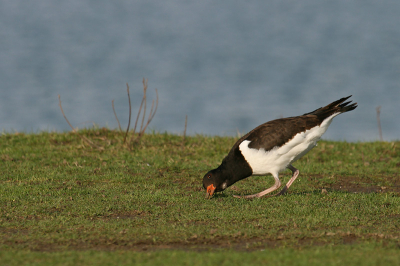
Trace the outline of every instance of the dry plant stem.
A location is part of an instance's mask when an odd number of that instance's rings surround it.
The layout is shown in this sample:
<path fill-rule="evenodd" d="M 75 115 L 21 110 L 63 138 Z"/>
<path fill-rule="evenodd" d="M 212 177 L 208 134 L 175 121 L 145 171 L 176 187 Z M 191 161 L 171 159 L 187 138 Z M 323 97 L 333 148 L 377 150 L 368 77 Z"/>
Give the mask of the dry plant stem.
<path fill-rule="evenodd" d="M 186 137 L 187 123 L 187 116 L 186 114 L 185 120 L 185 124 L 183 136 L 183 142 L 185 142 Z"/>
<path fill-rule="evenodd" d="M 135 139 L 134 142 L 136 142 L 141 138 L 145 131 L 147 127 L 150 123 L 154 117 L 158 107 L 158 99 L 159 101 L 158 92 L 156 88 L 156 102 L 155 104 L 153 99 L 152 104 L 150 111 L 147 121 L 145 122 L 146 117 L 147 99 L 147 94 L 146 96 L 147 88 L 147 79 L 143 79 L 143 96 L 138 112 L 133 130 L 132 136 L 134 136 L 135 135 L 138 124 L 140 117 L 141 117 L 141 123 L 138 135 Z M 131 118 L 131 104 L 129 94 L 129 86 L 128 88 L 128 92 L 130 111 L 129 122 L 124 141 L 125 144 L 127 134 L 129 129 L 129 126 Z M 143 110 L 143 115 L 142 112 L 142 108 Z M 141 115 L 142 113 L 142 118 Z"/>
<path fill-rule="evenodd" d="M 114 100 L 112 100 L 112 105 L 113 111 L 119 127 L 119 130 L 122 132 L 121 126 L 115 110 L 114 105 Z"/>
<path fill-rule="evenodd" d="M 134 135 L 136 131 L 137 125 L 139 118 L 142 108 L 144 100 L 145 99 L 142 99 L 141 104 L 139 108 L 139 109 L 135 123 L 135 125 L 133 131 L 133 135 Z"/>
<path fill-rule="evenodd" d="M 127 84 L 127 90 L 129 105 L 129 117 L 127 129 L 125 134 L 123 143 L 127 142 L 126 141 L 127 135 L 128 134 L 131 120 L 131 101 L 130 99 L 129 86 L 127 82 L 126 86 Z"/>
<path fill-rule="evenodd" d="M 76 129 L 73 127 L 67 118 L 64 112 L 61 104 L 61 100 L 60 95 L 58 95 L 59 101 L 59 106 L 64 118 L 71 128 L 74 133 L 77 133 Z M 87 138 L 86 137 L 79 134 L 78 135 L 79 137 L 88 144 L 93 147 L 99 148 L 103 148 L 95 144 Z"/>
<path fill-rule="evenodd" d="M 144 94 L 141 103 L 136 120 L 135 125 L 133 132 L 133 136 L 135 134 L 137 126 L 138 120 L 139 122 L 141 112 L 143 107 L 143 112 L 141 124 L 138 134 L 137 138 L 134 140 L 136 141 L 142 136 L 150 123 L 154 117 L 158 107 L 158 102 L 159 98 L 158 95 L 158 91 L 156 88 L 156 101 L 155 105 L 153 99 L 150 113 L 147 120 L 146 125 L 144 122 L 146 114 L 147 100 L 147 94 L 146 96 L 147 88 L 147 80 L 143 78 L 143 90 Z"/>
<path fill-rule="evenodd" d="M 379 107 L 376 107 L 377 116 L 377 120 L 379 132 L 380 141 L 383 141 L 382 130 L 380 120 L 380 114 L 381 106 L 377 106 Z"/>
<path fill-rule="evenodd" d="M 144 79 L 143 77 L 143 87 L 144 93 L 143 97 L 144 105 L 143 115 L 140 129 L 139 134 L 140 135 L 142 134 L 144 121 L 145 120 L 147 99 L 146 95 L 147 87 L 147 79 Z"/>
<path fill-rule="evenodd" d="M 137 125 L 140 115 L 143 105 L 143 104 L 145 100 L 145 95 L 144 95 L 141 102 L 137 116 L 135 123 L 135 125 L 133 131 L 133 135 L 134 135 L 136 131 Z M 145 85 L 145 79 L 143 79 L 144 91 L 145 92 L 147 88 L 146 89 L 147 83 Z"/>
<path fill-rule="evenodd" d="M 151 122 L 154 117 L 158 107 L 159 98 L 158 95 L 158 91 L 159 90 L 155 89 L 156 93 L 156 103 L 154 113 L 152 113 L 149 117 L 148 124 Z"/>
<path fill-rule="evenodd" d="M 60 95 L 58 95 L 59 101 L 59 106 L 63 115 L 63 117 L 64 117 L 66 121 L 72 129 L 73 132 L 76 132 L 75 128 L 73 127 L 67 118 L 64 112 L 61 104 L 61 100 Z"/>
<path fill-rule="evenodd" d="M 155 110 L 154 107 L 154 101 L 153 99 L 152 104 L 148 119 L 144 127 L 141 131 L 140 134 L 143 135 L 148 126 L 154 117 L 157 110 L 158 104 L 158 92 L 156 88 L 156 101 Z"/>

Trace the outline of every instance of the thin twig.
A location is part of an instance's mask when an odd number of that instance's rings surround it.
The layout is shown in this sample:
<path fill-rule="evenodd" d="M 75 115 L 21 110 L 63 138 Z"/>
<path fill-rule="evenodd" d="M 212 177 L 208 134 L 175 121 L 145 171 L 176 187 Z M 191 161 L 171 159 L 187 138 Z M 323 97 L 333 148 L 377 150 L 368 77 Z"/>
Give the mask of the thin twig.
<path fill-rule="evenodd" d="M 143 105 L 144 99 L 144 97 L 141 102 L 139 110 L 137 116 L 135 124 L 133 131 L 133 135 L 134 135 L 136 131 L 137 125 L 141 111 Z"/>
<path fill-rule="evenodd" d="M 380 141 L 383 141 L 382 131 L 380 119 L 380 114 L 381 106 L 377 106 L 379 107 L 376 107 L 377 116 L 377 120 L 379 132 Z"/>
<path fill-rule="evenodd" d="M 129 87 L 128 83 L 126 83 L 127 87 L 127 91 L 129 103 L 129 119 L 127 129 L 125 134 L 123 143 L 127 142 L 126 141 L 127 135 L 128 134 L 131 120 L 131 102 L 130 98 Z"/>
<path fill-rule="evenodd" d="M 154 117 L 158 107 L 159 98 L 158 94 L 158 90 L 156 89 L 155 88 L 156 94 L 156 104 L 154 112 L 149 121 L 150 124 L 150 122 Z"/>
<path fill-rule="evenodd" d="M 119 127 L 119 130 L 122 132 L 121 126 L 115 110 L 114 105 L 114 100 L 112 100 L 112 105 L 113 111 Z"/>
<path fill-rule="evenodd" d="M 143 128 L 142 127 L 139 133 L 140 136 L 143 135 L 146 129 L 150 122 L 148 121 L 152 118 L 151 117 L 153 111 L 154 105 L 154 101 L 153 99 L 152 104 L 149 116 L 147 121 Z M 143 117 L 143 121 L 144 119 L 146 117 Z"/>
<path fill-rule="evenodd" d="M 186 114 L 185 120 L 185 124 L 183 136 L 183 144 L 185 141 L 186 137 L 187 123 L 187 116 Z"/>
<path fill-rule="evenodd" d="M 144 106 L 143 115 L 140 129 L 139 134 L 142 134 L 143 126 L 145 118 L 146 112 L 147 99 L 146 95 L 147 87 L 147 79 L 144 79 L 143 77 L 143 84 L 144 96 L 143 94 Z"/>
<path fill-rule="evenodd" d="M 239 128 L 236 128 L 237 132 L 237 137 L 240 138 L 242 137 L 242 135 L 238 129 Z"/>
<path fill-rule="evenodd" d="M 59 106 L 63 115 L 63 117 L 64 117 L 66 121 L 72 129 L 73 132 L 76 132 L 75 128 L 73 127 L 67 118 L 64 112 L 61 104 L 61 100 L 60 95 L 58 95 L 59 101 Z"/>
<path fill-rule="evenodd" d="M 69 125 L 74 133 L 77 133 L 77 131 L 71 124 L 67 118 L 64 112 L 61 104 L 61 100 L 60 95 L 58 95 L 59 101 L 59 106 L 62 113 L 66 121 Z M 95 144 L 87 138 L 85 136 L 78 134 L 78 135 L 80 138 L 91 146 L 94 147 L 101 149 L 104 148 Z"/>
<path fill-rule="evenodd" d="M 158 92 L 156 88 L 156 102 L 152 101 L 152 105 L 146 123 L 145 122 L 146 117 L 147 99 L 147 79 L 143 78 L 143 96 L 137 115 L 132 135 L 133 136 L 135 135 L 139 120 L 142 119 L 139 131 L 137 136 L 134 140 L 134 142 L 136 142 L 144 135 L 145 131 L 150 123 L 154 117 L 158 107 L 158 100 L 159 102 Z M 142 108 L 143 110 L 143 115 L 142 112 Z"/>
<path fill-rule="evenodd" d="M 158 107 L 158 91 L 159 90 L 155 89 L 156 93 L 156 103 L 155 108 L 153 113 L 154 104 L 154 100 L 153 99 L 152 104 L 149 116 L 145 126 L 144 127 L 140 133 L 140 135 L 143 135 L 148 126 L 154 117 Z"/>

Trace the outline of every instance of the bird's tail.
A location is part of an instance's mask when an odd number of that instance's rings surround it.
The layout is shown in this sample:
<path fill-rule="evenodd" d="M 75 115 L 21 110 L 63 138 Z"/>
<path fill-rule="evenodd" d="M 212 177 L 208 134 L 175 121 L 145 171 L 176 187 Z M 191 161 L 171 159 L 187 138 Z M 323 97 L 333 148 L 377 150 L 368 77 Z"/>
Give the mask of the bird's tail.
<path fill-rule="evenodd" d="M 309 113 L 303 114 L 306 115 L 315 115 L 321 118 L 322 119 L 324 119 L 334 114 L 338 113 L 338 114 L 346 112 L 353 110 L 357 107 L 357 103 L 350 103 L 353 101 L 349 101 L 345 102 L 346 100 L 352 96 L 351 94 L 350 96 L 342 98 L 327 105 L 327 106 L 319 108 Z"/>

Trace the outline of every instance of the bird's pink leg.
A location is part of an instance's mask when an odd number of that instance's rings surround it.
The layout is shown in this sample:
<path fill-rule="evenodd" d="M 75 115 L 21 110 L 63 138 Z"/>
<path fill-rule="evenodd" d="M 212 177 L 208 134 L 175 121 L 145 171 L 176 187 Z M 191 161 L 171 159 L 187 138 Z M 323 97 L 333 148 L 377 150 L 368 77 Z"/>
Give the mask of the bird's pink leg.
<path fill-rule="evenodd" d="M 280 192 L 271 196 L 277 196 L 285 194 L 288 189 L 294 181 L 295 181 L 299 174 L 299 170 L 297 169 L 291 165 L 290 164 L 287 168 L 291 170 L 293 175 L 292 176 L 290 180 L 288 182 Z"/>
<path fill-rule="evenodd" d="M 243 196 L 233 195 L 233 197 L 238 198 L 258 198 L 263 197 L 263 196 L 276 190 L 281 186 L 281 183 L 278 177 L 279 176 L 274 176 L 275 180 L 275 184 L 269 188 L 256 194 Z"/>

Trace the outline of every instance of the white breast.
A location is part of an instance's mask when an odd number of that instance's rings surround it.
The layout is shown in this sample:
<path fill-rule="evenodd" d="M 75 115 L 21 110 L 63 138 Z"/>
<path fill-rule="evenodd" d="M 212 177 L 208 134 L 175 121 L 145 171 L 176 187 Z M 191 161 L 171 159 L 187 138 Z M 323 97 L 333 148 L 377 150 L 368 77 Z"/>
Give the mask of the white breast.
<path fill-rule="evenodd" d="M 240 151 L 252 169 L 254 175 L 265 175 L 269 173 L 276 174 L 285 169 L 288 165 L 297 160 L 307 153 L 310 150 L 317 145 L 317 142 L 326 131 L 332 120 L 338 113 L 332 115 L 323 121 L 320 126 L 318 126 L 297 134 L 290 140 L 281 147 L 277 146 L 268 151 L 261 149 L 254 149 L 248 147 L 251 141 L 247 140 L 243 141 L 239 146 Z"/>

